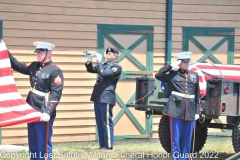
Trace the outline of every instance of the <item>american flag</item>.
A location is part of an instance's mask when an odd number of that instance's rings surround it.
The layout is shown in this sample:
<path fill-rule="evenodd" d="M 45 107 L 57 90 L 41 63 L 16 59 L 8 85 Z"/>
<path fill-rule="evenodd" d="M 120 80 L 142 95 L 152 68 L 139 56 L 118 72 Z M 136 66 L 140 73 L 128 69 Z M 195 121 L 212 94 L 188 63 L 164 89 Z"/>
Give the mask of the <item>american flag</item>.
<path fill-rule="evenodd" d="M 22 97 L 18 91 L 16 86 L 15 83 L 11 67 L 8 51 L 5 44 L 1 39 L 0 41 L 0 127 L 3 127 L 15 125 L 23 123 L 37 122 L 40 121 L 41 117 L 41 113 L 34 109 L 29 105 L 26 102 Z"/>
<path fill-rule="evenodd" d="M 235 80 L 240 81 L 240 66 L 238 65 L 229 65 L 219 64 L 201 63 L 194 63 L 190 65 L 189 70 L 195 72 L 197 72 L 199 76 L 200 91 L 200 95 L 201 97 L 206 95 L 206 85 L 207 87 L 206 81 L 211 79 L 214 77 L 210 76 L 211 75 L 216 76 L 216 77 L 228 80 Z M 206 74 L 207 72 L 208 74 Z M 208 75 L 209 73 L 210 75 Z"/>

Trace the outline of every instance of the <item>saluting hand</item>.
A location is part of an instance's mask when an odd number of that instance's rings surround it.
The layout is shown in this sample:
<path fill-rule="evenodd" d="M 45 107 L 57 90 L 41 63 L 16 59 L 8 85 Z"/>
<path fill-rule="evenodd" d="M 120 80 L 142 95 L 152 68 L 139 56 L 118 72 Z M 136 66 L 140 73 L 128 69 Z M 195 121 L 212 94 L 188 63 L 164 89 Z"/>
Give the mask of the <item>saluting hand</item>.
<path fill-rule="evenodd" d="M 170 66 L 174 67 L 178 66 L 181 62 L 181 60 L 179 60 L 170 64 L 172 65 Z"/>

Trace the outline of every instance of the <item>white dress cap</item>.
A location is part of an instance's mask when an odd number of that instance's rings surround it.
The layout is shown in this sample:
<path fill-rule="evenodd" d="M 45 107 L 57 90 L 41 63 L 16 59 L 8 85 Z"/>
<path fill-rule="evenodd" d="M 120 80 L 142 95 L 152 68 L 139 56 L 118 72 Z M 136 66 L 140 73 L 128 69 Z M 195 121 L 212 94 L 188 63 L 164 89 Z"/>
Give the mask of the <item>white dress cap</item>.
<path fill-rule="evenodd" d="M 190 57 L 192 54 L 192 52 L 181 52 L 177 54 L 176 53 L 175 58 L 180 59 L 190 59 Z"/>
<path fill-rule="evenodd" d="M 51 50 L 56 47 L 53 45 L 53 44 L 45 42 L 37 41 L 33 43 L 36 47 L 36 49 L 41 49 L 39 48 Z"/>

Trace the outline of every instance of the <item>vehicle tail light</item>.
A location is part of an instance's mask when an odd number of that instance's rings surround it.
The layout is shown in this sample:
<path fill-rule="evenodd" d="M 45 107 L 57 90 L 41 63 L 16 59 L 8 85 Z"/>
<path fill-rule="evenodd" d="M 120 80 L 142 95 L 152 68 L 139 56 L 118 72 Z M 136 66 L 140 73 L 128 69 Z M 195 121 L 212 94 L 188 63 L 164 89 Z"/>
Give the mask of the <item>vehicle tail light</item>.
<path fill-rule="evenodd" d="M 224 90 L 225 93 L 229 93 L 229 87 L 225 87 Z"/>
<path fill-rule="evenodd" d="M 225 112 L 226 107 L 225 103 L 222 103 L 222 112 Z"/>
<path fill-rule="evenodd" d="M 217 101 L 215 99 L 213 102 L 213 106 L 216 107 L 217 105 Z"/>

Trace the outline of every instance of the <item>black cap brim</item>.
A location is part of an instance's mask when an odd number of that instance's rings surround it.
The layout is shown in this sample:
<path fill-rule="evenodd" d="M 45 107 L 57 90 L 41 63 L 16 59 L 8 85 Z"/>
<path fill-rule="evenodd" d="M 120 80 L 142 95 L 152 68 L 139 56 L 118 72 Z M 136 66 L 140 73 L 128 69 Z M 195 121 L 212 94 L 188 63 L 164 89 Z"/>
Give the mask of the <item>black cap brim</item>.
<path fill-rule="evenodd" d="M 38 53 L 36 52 L 41 52 L 48 51 L 48 49 L 42 48 L 38 48 L 33 52 Z"/>
<path fill-rule="evenodd" d="M 189 62 L 191 60 L 189 59 L 180 59 L 182 63 L 183 62 Z"/>

